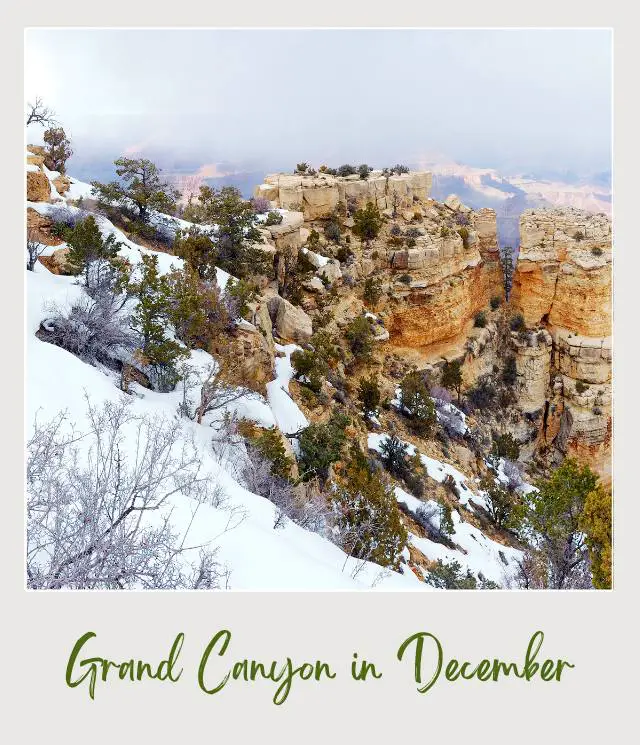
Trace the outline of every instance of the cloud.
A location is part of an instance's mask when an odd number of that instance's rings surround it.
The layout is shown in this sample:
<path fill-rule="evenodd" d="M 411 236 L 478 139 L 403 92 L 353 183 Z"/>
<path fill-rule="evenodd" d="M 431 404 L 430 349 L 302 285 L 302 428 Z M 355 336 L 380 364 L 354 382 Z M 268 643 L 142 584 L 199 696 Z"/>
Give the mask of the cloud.
<path fill-rule="evenodd" d="M 291 169 L 303 159 L 316 165 L 367 162 L 375 166 L 424 159 L 426 153 L 446 153 L 449 159 L 480 167 L 507 167 L 522 171 L 548 167 L 594 171 L 610 168 L 611 122 L 611 33 L 600 29 L 391 30 L 29 29 L 26 35 L 26 89 L 45 96 L 68 130 L 73 131 L 75 152 L 101 153 L 110 162 L 138 142 L 136 154 L 159 159 L 167 171 L 189 170 L 205 179 L 235 168 Z"/>

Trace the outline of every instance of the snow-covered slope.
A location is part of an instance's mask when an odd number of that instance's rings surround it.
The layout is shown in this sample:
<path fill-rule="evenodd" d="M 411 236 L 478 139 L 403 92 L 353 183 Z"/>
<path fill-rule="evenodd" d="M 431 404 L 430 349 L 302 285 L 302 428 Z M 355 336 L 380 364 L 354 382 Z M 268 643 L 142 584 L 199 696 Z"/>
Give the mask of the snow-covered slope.
<path fill-rule="evenodd" d="M 233 455 L 221 461 L 214 457 L 211 447 L 211 428 L 181 418 L 185 438 L 192 434 L 202 454 L 204 468 L 227 498 L 220 506 L 199 505 L 194 519 L 195 501 L 180 492 L 170 499 L 171 520 L 176 531 L 183 535 L 188 532 L 188 544 L 218 547 L 218 561 L 230 569 L 229 587 L 233 589 L 312 590 L 357 589 L 423 590 L 429 588 L 406 569 L 403 574 L 386 570 L 377 565 L 348 558 L 341 549 L 328 540 L 287 520 L 283 528 L 274 529 L 274 507 L 269 501 L 246 490 L 236 479 Z M 29 437 L 36 416 L 41 421 L 49 421 L 63 411 L 79 431 L 86 430 L 87 414 L 85 393 L 94 405 L 127 399 L 137 414 L 162 416 L 174 420 L 182 392 L 160 393 L 132 384 L 133 396 L 127 396 L 118 388 L 116 375 L 89 365 L 62 349 L 39 339 L 35 334 L 52 305 L 66 307 L 83 293 L 75 277 L 53 275 L 38 261 L 34 272 L 26 272 L 27 314 L 26 333 L 27 389 L 26 428 Z M 287 385 L 292 373 L 289 357 L 294 347 L 284 347 L 284 356 L 277 360 L 274 381 L 268 385 L 268 399 L 252 397 L 233 403 L 241 416 L 253 419 L 263 426 L 277 425 L 287 433 L 307 425 L 305 417 L 287 393 Z M 155 253 L 133 243 L 104 217 L 99 222 L 103 234 L 113 233 L 123 243 L 122 254 L 135 265 L 143 255 Z M 188 362 L 197 370 L 215 362 L 205 351 L 197 350 Z M 157 253 L 160 269 L 164 272 L 182 264 L 175 256 Z M 87 195 L 89 186 L 73 179 L 69 199 Z M 28 203 L 42 215 L 56 207 L 43 203 Z M 230 275 L 219 271 L 218 281 L 223 288 Z"/>

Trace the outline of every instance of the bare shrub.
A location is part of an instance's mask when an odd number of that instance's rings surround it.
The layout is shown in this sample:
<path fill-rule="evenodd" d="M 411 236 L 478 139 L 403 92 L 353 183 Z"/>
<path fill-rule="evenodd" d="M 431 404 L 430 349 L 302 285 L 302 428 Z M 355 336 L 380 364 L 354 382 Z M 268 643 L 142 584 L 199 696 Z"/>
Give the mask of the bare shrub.
<path fill-rule="evenodd" d="M 200 454 L 194 442 L 184 438 L 179 422 L 135 414 L 128 402 L 107 402 L 99 409 L 87 400 L 88 431 L 79 433 L 64 426 L 67 417 L 63 413 L 44 425 L 36 420 L 27 448 L 27 540 L 26 569 L 28 587 L 36 589 L 209 589 L 219 587 L 225 573 L 216 561 L 216 551 L 209 546 L 187 545 L 188 533 L 201 504 L 212 501 L 212 482 L 210 474 L 203 472 Z M 171 523 L 170 497 L 179 493 L 192 498 L 191 520 L 182 535 Z"/>
<path fill-rule="evenodd" d="M 203 374 L 199 374 L 188 364 L 181 365 L 178 369 L 182 384 L 183 399 L 179 406 L 179 413 L 201 424 L 205 415 L 218 412 L 223 413 L 233 403 L 243 398 L 254 399 L 258 397 L 257 393 L 245 386 L 234 385 L 226 381 L 225 376 L 226 371 L 224 365 L 218 362 L 210 365 Z M 199 388 L 197 404 L 191 396 L 189 392 Z"/>
<path fill-rule="evenodd" d="M 259 197 L 253 197 L 250 201 L 253 208 L 256 214 L 264 214 L 269 212 L 271 208 L 271 202 L 265 198 Z"/>
<path fill-rule="evenodd" d="M 246 453 L 240 465 L 239 476 L 241 483 L 250 491 L 269 500 L 274 506 L 274 529 L 285 526 L 287 518 L 304 528 L 323 535 L 327 529 L 329 512 L 319 490 L 311 486 L 295 486 L 288 480 L 275 475 L 272 471 L 272 463 L 266 458 L 252 444 L 247 444 Z"/>
<path fill-rule="evenodd" d="M 26 126 L 33 124 L 39 124 L 45 127 L 54 126 L 58 124 L 54 111 L 45 105 L 40 97 L 36 97 L 34 103 L 27 103 L 27 107 Z"/>
<path fill-rule="evenodd" d="M 454 545 L 446 533 L 440 528 L 442 511 L 442 505 L 431 503 L 426 503 L 423 505 L 419 506 L 414 515 L 416 521 L 424 530 L 428 539 L 435 542 L 451 547 Z"/>
<path fill-rule="evenodd" d="M 507 488 L 512 491 L 514 491 L 521 487 L 524 483 L 520 465 L 508 459 L 503 459 L 503 465 L 502 470 L 507 480 Z"/>
<path fill-rule="evenodd" d="M 129 361 L 139 340 L 128 324 L 128 314 L 122 312 L 126 298 L 114 292 L 107 286 L 103 285 L 94 289 L 91 296 L 84 294 L 66 311 L 54 305 L 48 307 L 49 316 L 41 323 L 41 338 L 64 349 L 91 364 L 101 363 L 109 364 L 114 360 Z"/>
<path fill-rule="evenodd" d="M 27 234 L 27 240 L 26 244 L 27 254 L 27 258 L 26 267 L 28 271 L 34 271 L 37 260 L 47 247 L 46 245 L 42 244 L 37 240 L 36 233 L 34 230 L 29 230 Z"/>

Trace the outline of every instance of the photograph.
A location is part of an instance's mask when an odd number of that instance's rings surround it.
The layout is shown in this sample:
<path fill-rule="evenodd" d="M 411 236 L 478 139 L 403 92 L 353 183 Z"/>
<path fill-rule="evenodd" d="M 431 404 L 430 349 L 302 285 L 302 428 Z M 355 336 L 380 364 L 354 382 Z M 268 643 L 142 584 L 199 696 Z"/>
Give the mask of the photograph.
<path fill-rule="evenodd" d="M 422 592 L 444 590 L 613 590 L 612 260 L 613 33 L 610 28 L 115 28 L 34 26 L 24 29 L 25 285 L 24 366 L 24 589 L 29 590 Z"/>

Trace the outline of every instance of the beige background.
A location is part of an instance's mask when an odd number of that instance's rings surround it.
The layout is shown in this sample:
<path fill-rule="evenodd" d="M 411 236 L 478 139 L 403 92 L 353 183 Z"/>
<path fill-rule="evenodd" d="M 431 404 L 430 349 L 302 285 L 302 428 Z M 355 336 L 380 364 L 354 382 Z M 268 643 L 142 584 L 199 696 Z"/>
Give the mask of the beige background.
<path fill-rule="evenodd" d="M 594 13 L 578 2 L 540 2 L 519 12 L 514 3 L 456 3 L 449 11 L 423 3 L 392 4 L 384 13 L 369 2 L 323 2 L 304 14 L 300 3 L 245 2 L 211 10 L 211 2 L 176 4 L 172 13 L 160 10 L 157 3 L 48 3 L 31 1 L 16 9 L 2 31 L 2 177 L 0 183 L 2 214 L 2 396 L 2 549 L 4 553 L 1 680 L 3 710 L 0 728 L 9 743 L 181 743 L 185 742 L 382 743 L 434 741 L 488 743 L 630 742 L 637 727 L 637 615 L 632 596 L 638 585 L 638 492 L 633 474 L 638 471 L 636 342 L 638 257 L 637 56 L 637 18 L 615 11 L 623 4 L 610 2 Z M 615 244 L 615 591 L 576 593 L 453 592 L 425 594 L 251 593 L 195 594 L 26 593 L 23 589 L 23 544 L 22 347 L 23 217 L 22 40 L 24 25 L 245 25 L 508 26 L 615 26 Z M 576 663 L 561 684 L 505 680 L 500 683 L 440 682 L 424 697 L 415 692 L 410 664 L 395 662 L 395 652 L 404 638 L 418 630 L 432 631 L 442 640 L 446 655 L 478 661 L 482 656 L 521 659 L 530 636 L 537 628 L 545 630 L 544 652 Z M 291 656 L 296 662 L 319 658 L 331 663 L 339 677 L 323 684 L 297 682 L 283 707 L 272 705 L 273 685 L 232 682 L 223 692 L 210 698 L 196 689 L 197 660 L 211 635 L 225 626 L 234 634 L 227 660 L 251 657 L 266 661 Z M 186 632 L 183 678 L 178 685 L 118 683 L 97 690 L 96 701 L 90 702 L 85 689 L 70 690 L 63 684 L 66 661 L 74 640 L 88 629 L 98 632 L 90 650 L 117 660 L 139 655 L 151 661 L 166 655 L 176 632 Z M 350 680 L 349 667 L 353 651 L 376 662 L 385 677 L 365 684 Z"/>

